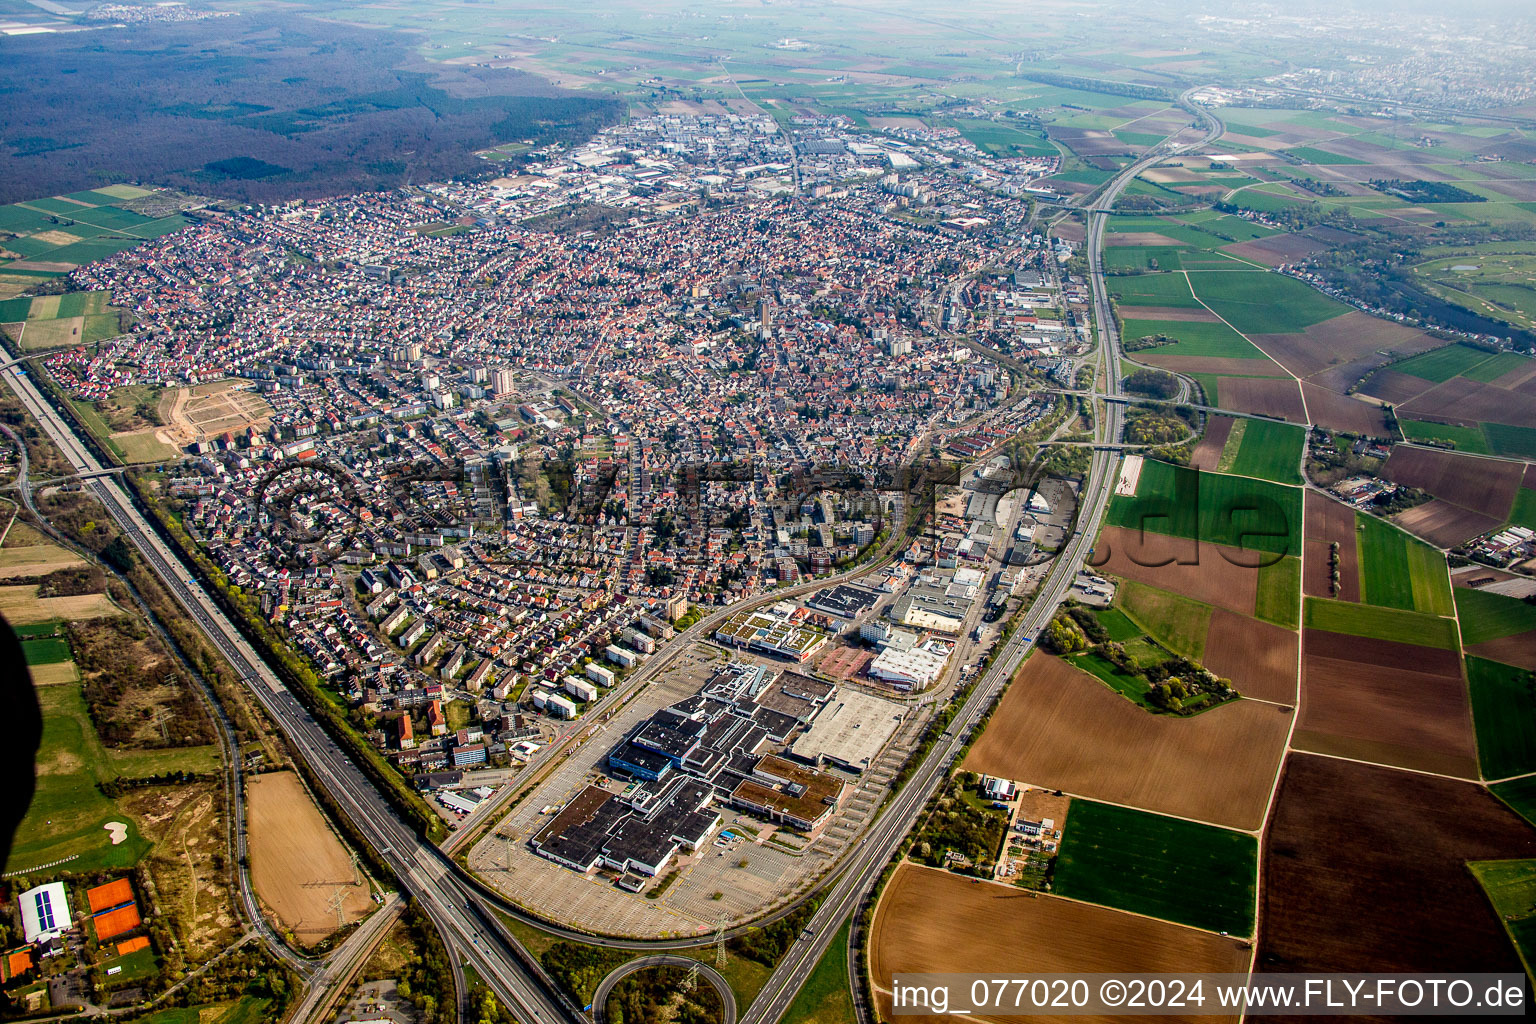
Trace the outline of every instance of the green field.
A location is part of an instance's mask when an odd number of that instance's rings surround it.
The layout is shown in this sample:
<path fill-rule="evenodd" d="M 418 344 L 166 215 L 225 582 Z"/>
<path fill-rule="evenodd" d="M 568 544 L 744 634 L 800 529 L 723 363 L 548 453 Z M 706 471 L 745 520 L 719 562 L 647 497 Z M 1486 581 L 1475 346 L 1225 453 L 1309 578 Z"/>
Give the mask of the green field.
<path fill-rule="evenodd" d="M 1145 306 L 1179 308 L 1200 308 L 1190 291 L 1186 278 L 1180 273 L 1150 273 L 1115 278 L 1111 285 L 1111 290 L 1121 304 L 1127 306 Z"/>
<path fill-rule="evenodd" d="M 1299 280 L 1282 274 L 1259 272 L 1208 272 L 1190 273 L 1191 286 L 1198 298 L 1244 334 L 1295 333 L 1348 311 L 1346 307 Z"/>
<path fill-rule="evenodd" d="M 1307 146 L 1289 148 L 1286 152 L 1311 164 L 1320 165 L 1357 165 L 1367 162 L 1356 158 L 1338 154 Z"/>
<path fill-rule="evenodd" d="M 251 1024 L 270 1019 L 267 1013 L 268 1000 L 243 995 L 239 1000 L 233 1002 L 162 1010 L 148 1016 L 139 1018 L 139 1024 Z"/>
<path fill-rule="evenodd" d="M 1096 619 L 1104 626 L 1112 641 L 1123 643 L 1142 635 L 1143 630 L 1118 609 L 1112 608 L 1096 609 L 1093 613 Z"/>
<path fill-rule="evenodd" d="M 1454 605 L 1445 561 L 1440 552 L 1381 519 L 1362 513 L 1356 513 L 1356 523 L 1361 577 L 1365 603 L 1441 616 L 1454 615 Z"/>
<path fill-rule="evenodd" d="M 825 952 L 786 1011 L 782 1020 L 783 1024 L 856 1024 L 857 1019 L 851 999 L 847 952 L 850 921 L 844 921 Z"/>
<path fill-rule="evenodd" d="M 67 640 L 52 637 L 21 641 L 27 665 L 40 665 L 58 663 L 72 660 L 73 655 Z"/>
<path fill-rule="evenodd" d="M 1115 496 L 1106 515 L 1110 525 L 1217 543 L 1256 552 L 1298 555 L 1300 546 L 1301 490 L 1251 478 L 1202 473 L 1150 459 L 1144 461 L 1135 497 Z"/>
<path fill-rule="evenodd" d="M 116 776 L 103 749 L 77 685 L 39 687 L 37 694 L 43 717 L 42 741 L 36 758 L 36 790 L 19 829 L 4 870 L 13 871 L 32 868 L 76 854 L 78 858 L 69 862 L 69 870 L 80 872 L 132 866 L 147 852 L 149 843 L 141 836 L 134 822 L 96 787 Z M 126 841 L 114 847 L 103 827 L 107 821 L 123 821 L 129 826 Z"/>
<path fill-rule="evenodd" d="M 1454 650 L 1458 648 L 1455 630 L 1456 621 L 1403 610 L 1310 597 L 1305 600 L 1304 625 L 1308 628 L 1355 636 L 1387 640 L 1407 644 Z"/>
<path fill-rule="evenodd" d="M 1491 792 L 1532 824 L 1536 826 L 1536 776 L 1527 776 L 1523 778 L 1490 786 Z"/>
<path fill-rule="evenodd" d="M 1536 682 L 1531 671 L 1468 655 L 1466 665 L 1481 770 L 1485 778 L 1496 779 L 1536 772 Z"/>
<path fill-rule="evenodd" d="M 1469 862 L 1468 867 L 1481 884 L 1517 951 L 1528 975 L 1536 976 L 1536 893 L 1536 859 Z"/>
<path fill-rule="evenodd" d="M 1519 458 L 1536 458 L 1536 429 L 1493 422 L 1484 422 L 1480 425 L 1493 454 L 1506 457 Z"/>
<path fill-rule="evenodd" d="M 1254 613 L 1255 617 L 1291 629 L 1298 628 L 1300 612 L 1301 562 L 1299 557 L 1289 556 L 1262 567 L 1258 571 L 1256 606 Z"/>
<path fill-rule="evenodd" d="M 1151 686 L 1145 678 L 1125 672 L 1098 654 L 1089 652 L 1066 658 L 1069 664 L 1097 678 L 1111 689 L 1144 708 L 1155 713 L 1161 710 L 1150 703 L 1147 698 Z"/>
<path fill-rule="evenodd" d="M 1454 590 L 1457 614 L 1460 621 L 1463 643 L 1470 645 L 1501 638 L 1536 629 L 1536 607 L 1521 600 L 1484 590 L 1459 587 Z"/>
<path fill-rule="evenodd" d="M 1426 441 L 1449 442 L 1459 451 L 1489 455 L 1493 453 L 1481 429 L 1413 420 L 1399 420 L 1399 424 L 1406 439 L 1414 441 Z"/>
<path fill-rule="evenodd" d="M 1300 426 L 1262 419 L 1249 419 L 1241 422 L 1245 424 L 1235 456 L 1228 471 L 1239 476 L 1255 477 L 1285 484 L 1302 484 L 1300 464 L 1307 431 Z"/>
<path fill-rule="evenodd" d="M 1168 649 L 1197 662 L 1203 660 L 1205 641 L 1212 612 L 1210 606 L 1183 596 L 1133 581 L 1122 581 L 1117 592 L 1116 604 L 1132 622 Z"/>
<path fill-rule="evenodd" d="M 1105 266 L 1108 271 L 1145 270 L 1175 270 L 1181 267 L 1183 249 L 1166 246 L 1115 246 L 1104 249 Z"/>
<path fill-rule="evenodd" d="M 1390 365 L 1390 369 L 1434 382 L 1440 383 L 1459 375 L 1465 375 L 1467 371 L 1494 357 L 1492 353 L 1463 344 L 1454 344 L 1420 354 Z"/>
<path fill-rule="evenodd" d="M 1514 524 L 1536 529 L 1536 491 L 1522 487 L 1517 492 L 1515 501 L 1509 516 L 1509 521 Z"/>
<path fill-rule="evenodd" d="M 1165 355 L 1249 359 L 1260 361 L 1257 365 L 1269 362 L 1263 353 L 1230 327 L 1220 322 L 1199 322 L 1133 319 L 1124 319 L 1123 336 L 1131 341 L 1149 336 L 1162 335 L 1175 340 L 1175 343 L 1143 350 L 1132 350 L 1133 356 L 1141 352 Z"/>
<path fill-rule="evenodd" d="M 1252 933 L 1257 869 L 1257 842 L 1251 835 L 1123 807 L 1076 799 L 1070 805 L 1054 877 L 1054 889 L 1059 895 L 1178 922 L 1199 928 L 1244 936 Z"/>

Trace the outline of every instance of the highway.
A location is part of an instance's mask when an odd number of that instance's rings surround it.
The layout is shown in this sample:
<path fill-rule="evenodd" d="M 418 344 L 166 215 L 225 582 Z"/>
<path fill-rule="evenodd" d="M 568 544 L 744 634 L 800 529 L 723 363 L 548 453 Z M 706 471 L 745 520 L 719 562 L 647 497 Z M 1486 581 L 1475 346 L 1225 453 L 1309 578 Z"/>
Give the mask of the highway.
<path fill-rule="evenodd" d="M 416 835 L 265 663 L 144 519 L 115 477 L 92 478 L 85 484 L 177 600 L 223 654 L 285 735 L 328 795 L 391 868 L 403 886 L 428 915 L 448 946 L 461 1000 L 465 992 L 460 961 L 468 962 L 524 1024 L 548 1024 L 581 1019 L 578 1011 L 543 978 L 526 954 L 487 926 L 481 904 L 458 879 L 455 867 L 439 850 Z M 93 473 L 103 468 L 23 371 L 13 365 L 0 373 L 77 473 Z M 324 978 L 315 978 L 316 987 L 323 987 Z"/>
<path fill-rule="evenodd" d="M 939 741 L 876 823 L 803 932 L 769 978 L 759 996 L 743 1017 L 742 1024 L 775 1024 L 789 1006 L 834 937 L 841 921 L 855 910 L 886 867 L 923 807 L 945 779 L 974 727 L 980 723 L 1023 660 L 1039 631 L 1051 620 L 1089 553 L 1118 476 L 1119 452 L 1095 450 L 1081 493 L 1075 530 L 1024 617 Z M 1175 153 L 1213 141 L 1225 129 L 1218 120 L 1191 102 L 1186 92 L 1179 103 L 1207 125 L 1207 135 L 1198 142 L 1182 146 L 1160 145 L 1126 168 L 1104 186 L 1087 209 L 1087 242 L 1094 310 L 1105 365 L 1102 398 L 1121 398 L 1118 334 L 1103 274 L 1102 249 L 1105 220 L 1121 190 L 1144 168 Z M 1118 443 L 1123 426 L 1123 402 L 1105 401 L 1095 419 L 1096 440 L 1106 446 Z"/>

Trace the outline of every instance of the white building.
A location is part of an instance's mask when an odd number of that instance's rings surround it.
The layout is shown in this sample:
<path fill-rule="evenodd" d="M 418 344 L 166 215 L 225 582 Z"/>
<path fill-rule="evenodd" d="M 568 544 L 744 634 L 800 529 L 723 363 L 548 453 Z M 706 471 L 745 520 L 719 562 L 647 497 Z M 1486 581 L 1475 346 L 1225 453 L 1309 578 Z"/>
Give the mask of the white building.
<path fill-rule="evenodd" d="M 55 938 L 70 929 L 73 924 L 70 914 L 65 888 L 63 882 L 54 882 L 36 887 L 22 894 L 19 899 L 25 941 L 30 944 Z"/>

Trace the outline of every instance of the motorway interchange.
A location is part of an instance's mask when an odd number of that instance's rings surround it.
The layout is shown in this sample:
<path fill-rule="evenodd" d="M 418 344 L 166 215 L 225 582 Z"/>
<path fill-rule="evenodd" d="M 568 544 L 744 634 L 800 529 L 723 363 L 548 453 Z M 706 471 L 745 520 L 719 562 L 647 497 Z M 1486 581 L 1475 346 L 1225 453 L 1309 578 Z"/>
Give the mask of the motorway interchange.
<path fill-rule="evenodd" d="M 442 849 L 418 837 L 272 671 L 148 523 L 117 479 L 107 471 L 40 391 L 24 367 L 12 363 L 0 373 L 122 531 L 192 619 L 229 661 L 332 799 L 426 913 L 447 945 L 461 1003 L 467 992 L 462 968 L 469 965 L 524 1024 L 585 1024 L 587 1012 L 565 996 L 503 926 L 491 907 L 493 896 L 452 859 L 451 853 L 473 830 L 461 830 Z M 1095 422 L 1097 444 L 1083 488 L 1077 526 L 1027 612 L 944 733 L 863 838 L 843 859 L 816 914 L 740 1018 L 743 1024 L 774 1024 L 783 1014 L 847 917 L 877 880 L 922 808 L 945 777 L 972 730 L 980 723 L 1071 586 L 1076 570 L 1088 556 L 1114 485 L 1123 413 L 1121 402 L 1102 401 Z M 1101 363 L 1099 396 L 1120 398 L 1120 349 L 1101 264 L 1104 221 L 1121 190 L 1147 165 L 1219 136 L 1222 124 L 1184 96 L 1180 101 L 1207 129 L 1200 142 L 1177 147 L 1167 141 L 1124 169 L 1093 196 L 1087 208 L 1087 248 Z M 347 981 L 352 967 L 377 934 L 364 927 L 322 963 L 289 960 L 304 977 L 308 988 L 292 1019 L 305 1022 L 322 1011 L 332 988 Z M 581 940 L 629 948 L 674 948 L 701 944 L 698 938 L 655 942 L 606 940 L 583 935 Z M 672 653 L 715 627 L 731 609 L 714 613 L 672 642 Z M 665 655 L 604 701 L 618 702 L 666 665 Z M 519 787 L 507 786 L 496 802 L 476 814 L 488 821 Z M 563 744 L 553 744 L 529 768 L 530 774 L 562 753 Z M 884 563 L 880 560 L 838 577 L 845 580 L 871 571 Z M 796 590 L 820 589 L 830 582 L 820 579 Z"/>

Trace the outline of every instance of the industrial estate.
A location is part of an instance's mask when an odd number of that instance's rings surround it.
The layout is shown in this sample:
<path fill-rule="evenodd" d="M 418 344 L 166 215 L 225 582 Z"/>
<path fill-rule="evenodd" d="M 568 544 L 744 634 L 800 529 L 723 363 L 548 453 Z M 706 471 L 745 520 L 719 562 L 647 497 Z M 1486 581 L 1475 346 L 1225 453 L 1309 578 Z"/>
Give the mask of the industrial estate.
<path fill-rule="evenodd" d="M 1533 974 L 1536 927 L 1536 87 L 1528 10 L 1445 18 L 1354 5 L 1227 15 L 1106 3 L 765 5 L 579 1 L 560 11 L 507 2 L 65 3 L 0 3 L 9 96 L 0 218 L 0 614 L 30 775 L 0 878 L 0 1013 L 7 1019 L 577 1024 L 874 1024 L 895 1018 L 894 978 L 910 973 Z"/>

